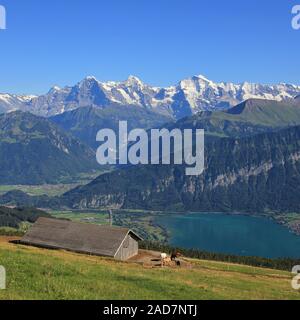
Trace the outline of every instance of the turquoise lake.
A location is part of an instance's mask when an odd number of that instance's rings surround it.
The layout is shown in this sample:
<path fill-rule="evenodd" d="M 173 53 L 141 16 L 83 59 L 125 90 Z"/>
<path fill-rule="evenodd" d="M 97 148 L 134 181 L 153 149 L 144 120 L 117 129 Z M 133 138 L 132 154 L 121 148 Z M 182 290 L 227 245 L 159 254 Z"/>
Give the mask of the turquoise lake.
<path fill-rule="evenodd" d="M 300 258 L 300 237 L 290 232 L 287 228 L 276 223 L 270 219 L 265 218 L 238 215 L 214 214 L 210 214 L 198 213 L 200 214 L 176 215 L 162 216 L 157 218 L 156 222 L 165 228 L 170 232 L 170 236 L 169 243 L 173 246 L 185 248 L 195 248 L 206 251 L 238 255 L 267 257 L 271 258 L 286 257 Z"/>

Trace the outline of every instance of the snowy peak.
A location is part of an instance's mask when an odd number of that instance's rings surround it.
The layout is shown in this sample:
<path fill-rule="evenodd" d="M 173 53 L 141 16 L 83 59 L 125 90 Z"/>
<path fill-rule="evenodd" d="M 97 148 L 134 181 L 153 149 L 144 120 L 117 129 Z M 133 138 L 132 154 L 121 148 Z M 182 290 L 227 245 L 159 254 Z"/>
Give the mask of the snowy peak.
<path fill-rule="evenodd" d="M 86 86 L 99 85 L 99 83 L 97 79 L 95 77 L 91 76 L 89 76 L 85 77 L 82 81 L 81 80 L 78 84 L 79 87 Z"/>
<path fill-rule="evenodd" d="M 130 75 L 126 81 L 123 83 L 129 86 L 133 86 L 142 87 L 144 86 L 143 82 L 137 77 Z"/>
<path fill-rule="evenodd" d="M 56 86 L 54 86 L 51 88 L 50 89 L 48 92 L 48 94 L 55 94 L 55 93 L 60 91 L 62 89 L 60 87 L 55 85 Z"/>
<path fill-rule="evenodd" d="M 203 110 L 214 110 L 227 109 L 244 101 L 250 99 L 263 99 L 281 101 L 290 100 L 300 95 L 300 86 L 292 84 L 281 83 L 277 85 L 269 85 L 250 83 L 246 82 L 239 84 L 224 82 L 219 83 L 211 81 L 203 75 L 195 75 L 189 78 L 184 79 L 176 85 L 165 88 L 155 87 L 145 84 L 137 76 L 129 76 L 126 80 L 119 82 L 112 81 L 104 82 L 98 81 L 94 76 L 89 76 L 85 78 L 72 87 L 67 86 L 63 88 L 56 86 L 50 89 L 48 93 L 37 97 L 33 96 L 20 96 L 5 94 L 0 95 L 0 113 L 7 112 L 18 109 L 39 115 L 48 117 L 79 108 L 89 106 L 102 108 L 106 108 L 112 105 L 133 105 L 167 115 L 171 115 L 176 119 L 196 113 Z"/>
<path fill-rule="evenodd" d="M 213 82 L 203 75 L 196 75 L 191 78 L 194 81 L 205 83 L 209 84 L 213 84 Z"/>
<path fill-rule="evenodd" d="M 0 113 L 6 113 L 18 110 L 22 110 L 26 104 L 30 103 L 36 96 L 30 95 L 23 95 L 5 94 L 0 94 Z"/>

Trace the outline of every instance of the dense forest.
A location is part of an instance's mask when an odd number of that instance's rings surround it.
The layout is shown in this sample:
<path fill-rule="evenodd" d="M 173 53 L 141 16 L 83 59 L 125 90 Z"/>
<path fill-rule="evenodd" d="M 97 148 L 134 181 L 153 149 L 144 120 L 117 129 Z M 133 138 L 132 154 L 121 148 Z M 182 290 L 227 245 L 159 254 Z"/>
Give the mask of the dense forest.
<path fill-rule="evenodd" d="M 4 227 L 19 228 L 20 224 L 20 223 L 25 222 L 34 223 L 38 218 L 42 216 L 45 217 L 49 216 L 49 214 L 41 210 L 34 208 L 27 207 L 19 208 L 14 208 L 0 207 L 0 227 Z"/>

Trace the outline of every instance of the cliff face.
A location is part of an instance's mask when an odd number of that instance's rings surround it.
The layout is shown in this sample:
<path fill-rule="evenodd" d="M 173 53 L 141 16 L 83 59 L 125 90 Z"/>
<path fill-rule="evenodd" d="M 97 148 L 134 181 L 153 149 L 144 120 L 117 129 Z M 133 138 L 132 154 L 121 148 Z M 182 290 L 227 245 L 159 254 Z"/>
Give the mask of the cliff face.
<path fill-rule="evenodd" d="M 118 170 L 112 173 L 102 175 L 88 185 L 72 190 L 64 195 L 62 199 L 65 205 L 75 208 L 98 208 L 104 206 L 111 206 L 117 208 L 140 208 L 156 210 L 190 210 L 213 211 L 262 211 L 269 210 L 292 211 L 300 212 L 300 204 L 299 200 L 300 192 L 300 127 L 298 126 L 274 132 L 265 133 L 245 138 L 233 139 L 234 138 L 210 139 L 206 146 L 205 172 L 200 176 L 185 176 L 185 166 L 141 166 Z"/>

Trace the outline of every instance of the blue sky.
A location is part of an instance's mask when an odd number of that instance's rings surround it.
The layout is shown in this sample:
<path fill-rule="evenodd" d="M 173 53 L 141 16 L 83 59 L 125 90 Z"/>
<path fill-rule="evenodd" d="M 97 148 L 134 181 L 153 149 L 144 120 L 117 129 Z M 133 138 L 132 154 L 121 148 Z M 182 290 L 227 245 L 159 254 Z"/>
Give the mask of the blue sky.
<path fill-rule="evenodd" d="M 286 82 L 300 84 L 300 31 L 296 31 L 291 28 L 291 9 L 294 4 L 300 4 L 300 0 L 225 0 L 84 0 L 0 0 L 0 4 L 5 6 L 7 11 L 7 31 L 0 30 L 0 92 L 29 93 L 37 94 L 46 92 L 53 85 L 72 85 L 88 75 L 94 75 L 100 80 L 124 80 L 131 74 L 136 75 L 149 84 L 165 86 L 177 83 L 180 79 L 197 74 L 202 74 L 215 81 L 225 81 L 240 82 L 246 81 L 267 83 Z"/>

